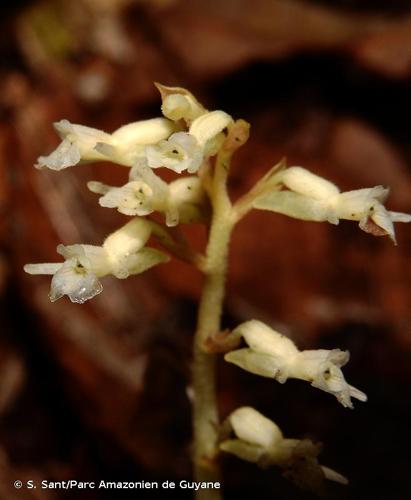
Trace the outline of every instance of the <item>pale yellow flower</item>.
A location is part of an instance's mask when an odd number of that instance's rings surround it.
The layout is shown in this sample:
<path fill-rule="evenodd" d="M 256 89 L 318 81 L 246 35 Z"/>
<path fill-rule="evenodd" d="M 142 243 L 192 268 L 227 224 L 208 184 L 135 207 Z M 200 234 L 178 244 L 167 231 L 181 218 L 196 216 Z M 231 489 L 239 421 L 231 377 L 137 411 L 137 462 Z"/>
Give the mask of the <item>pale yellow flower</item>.
<path fill-rule="evenodd" d="M 232 335 L 243 337 L 249 347 L 231 351 L 225 355 L 225 360 L 234 364 L 252 373 L 262 376 L 275 379 L 281 383 L 285 383 L 289 377 L 309 381 L 312 386 L 333 394 L 344 407 L 353 408 L 351 398 L 355 398 L 365 402 L 368 398 L 364 393 L 347 383 L 340 368 L 349 361 L 349 353 L 338 349 L 328 350 L 321 349 L 300 351 L 290 339 L 257 320 L 250 320 L 240 325 L 232 331 Z"/>
<path fill-rule="evenodd" d="M 374 235 L 387 234 L 396 244 L 394 222 L 411 222 L 411 215 L 403 213 L 388 211 L 383 205 L 389 193 L 388 189 L 380 186 L 355 190 L 341 193 L 337 186 L 301 167 L 291 167 L 283 170 L 271 178 L 270 183 L 277 188 L 261 196 L 257 196 L 253 204 L 255 208 L 273 211 L 298 219 L 321 222 L 326 221 L 333 224 L 338 224 L 340 219 L 359 221 L 359 228 Z M 282 185 L 288 190 L 278 190 L 278 185 Z"/>
<path fill-rule="evenodd" d="M 99 279 L 108 275 L 113 275 L 118 278 L 123 279 L 131 275 L 141 273 L 158 264 L 168 261 L 168 257 L 157 249 L 144 247 L 150 235 L 150 225 L 144 220 L 134 219 L 124 226 L 109 236 L 101 246 L 78 244 L 66 246 L 60 244 L 57 248 L 57 252 L 63 256 L 65 261 L 60 263 L 28 264 L 23 267 L 28 274 L 52 275 L 50 294 L 50 300 L 54 302 L 66 294 L 72 302 L 81 304 L 99 294 L 103 289 Z"/>

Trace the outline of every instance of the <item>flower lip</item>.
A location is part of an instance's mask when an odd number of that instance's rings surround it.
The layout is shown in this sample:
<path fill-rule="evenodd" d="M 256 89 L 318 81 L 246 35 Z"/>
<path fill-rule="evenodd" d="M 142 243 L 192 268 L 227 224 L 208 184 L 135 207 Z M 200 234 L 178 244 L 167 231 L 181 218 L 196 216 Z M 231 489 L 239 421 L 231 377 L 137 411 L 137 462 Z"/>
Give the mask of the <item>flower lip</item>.
<path fill-rule="evenodd" d="M 72 302 L 81 304 L 102 292 L 103 288 L 96 275 L 84 266 L 82 261 L 76 258 L 72 258 L 65 261 L 59 269 L 54 275 L 52 279 L 50 292 L 49 296 L 52 303 L 66 294 Z"/>
<path fill-rule="evenodd" d="M 349 352 L 336 349 L 330 351 L 321 349 L 319 350 L 308 350 L 300 352 L 294 362 L 294 373 L 297 377 L 311 382 L 312 386 L 319 389 L 334 395 L 343 406 L 349 408 L 353 408 L 351 396 L 364 402 L 367 400 L 367 396 L 362 392 L 348 384 L 345 379 L 341 369 L 349 360 Z"/>

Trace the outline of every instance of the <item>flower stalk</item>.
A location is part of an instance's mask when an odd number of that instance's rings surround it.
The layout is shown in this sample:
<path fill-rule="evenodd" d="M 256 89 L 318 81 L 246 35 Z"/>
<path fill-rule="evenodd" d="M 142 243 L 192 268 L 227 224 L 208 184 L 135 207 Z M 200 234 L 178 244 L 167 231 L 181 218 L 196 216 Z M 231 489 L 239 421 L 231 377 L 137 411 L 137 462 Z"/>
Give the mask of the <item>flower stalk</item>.
<path fill-rule="evenodd" d="M 193 382 L 194 394 L 193 417 L 194 439 L 194 476 L 196 481 L 219 481 L 220 475 L 216 458 L 218 453 L 218 408 L 216 394 L 216 355 L 206 351 L 204 346 L 208 338 L 220 330 L 220 325 L 225 289 L 230 238 L 235 221 L 232 210 L 232 206 L 227 190 L 227 180 L 231 158 L 236 149 L 247 140 L 249 127 L 246 122 L 239 120 L 233 124 L 223 145 L 217 157 L 212 183 L 211 200 L 213 212 L 206 254 L 205 273 L 205 280 L 199 307 L 197 328 L 194 340 L 193 352 Z M 211 490 L 197 490 L 197 500 L 218 500 L 221 496 L 218 489 Z"/>

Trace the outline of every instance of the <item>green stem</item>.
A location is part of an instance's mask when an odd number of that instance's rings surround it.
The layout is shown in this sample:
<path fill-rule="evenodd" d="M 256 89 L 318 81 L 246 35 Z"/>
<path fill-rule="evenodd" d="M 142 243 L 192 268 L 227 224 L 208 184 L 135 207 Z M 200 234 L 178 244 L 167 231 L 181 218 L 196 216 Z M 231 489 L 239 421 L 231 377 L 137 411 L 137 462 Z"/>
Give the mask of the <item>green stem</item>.
<path fill-rule="evenodd" d="M 225 289 L 225 284 L 227 271 L 229 246 L 231 234 L 235 222 L 226 186 L 230 160 L 233 153 L 248 137 L 248 127 L 245 139 L 240 141 L 237 137 L 246 125 L 242 122 L 236 122 L 230 131 L 225 144 L 217 157 L 211 193 L 213 213 L 206 254 L 205 272 L 205 280 L 199 308 L 197 329 L 194 340 L 193 379 L 194 397 L 193 419 L 194 435 L 194 477 L 196 481 L 205 481 L 220 482 L 220 475 L 217 458 L 218 450 L 218 426 L 219 422 L 216 392 L 216 355 L 205 352 L 204 344 L 208 337 L 215 334 L 221 329 L 220 325 Z M 222 496 L 218 489 L 201 489 L 196 492 L 196 500 L 219 500 Z"/>

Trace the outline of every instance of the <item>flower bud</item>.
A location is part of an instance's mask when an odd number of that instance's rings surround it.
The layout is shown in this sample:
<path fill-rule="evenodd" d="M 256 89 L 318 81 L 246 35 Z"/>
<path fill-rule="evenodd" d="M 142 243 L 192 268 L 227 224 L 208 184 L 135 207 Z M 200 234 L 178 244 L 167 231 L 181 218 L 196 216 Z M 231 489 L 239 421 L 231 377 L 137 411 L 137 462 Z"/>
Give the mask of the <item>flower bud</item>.
<path fill-rule="evenodd" d="M 178 87 L 169 87 L 156 83 L 156 86 L 160 92 L 163 101 L 161 109 L 162 109 L 163 115 L 170 119 L 176 121 L 183 119 L 189 124 L 195 119 L 206 112 L 206 110 L 193 95 L 186 89 Z"/>
<path fill-rule="evenodd" d="M 276 424 L 251 407 L 241 407 L 233 412 L 229 417 L 229 421 L 235 434 L 238 438 L 251 444 L 253 444 L 268 448 L 283 438 L 282 432 Z"/>

